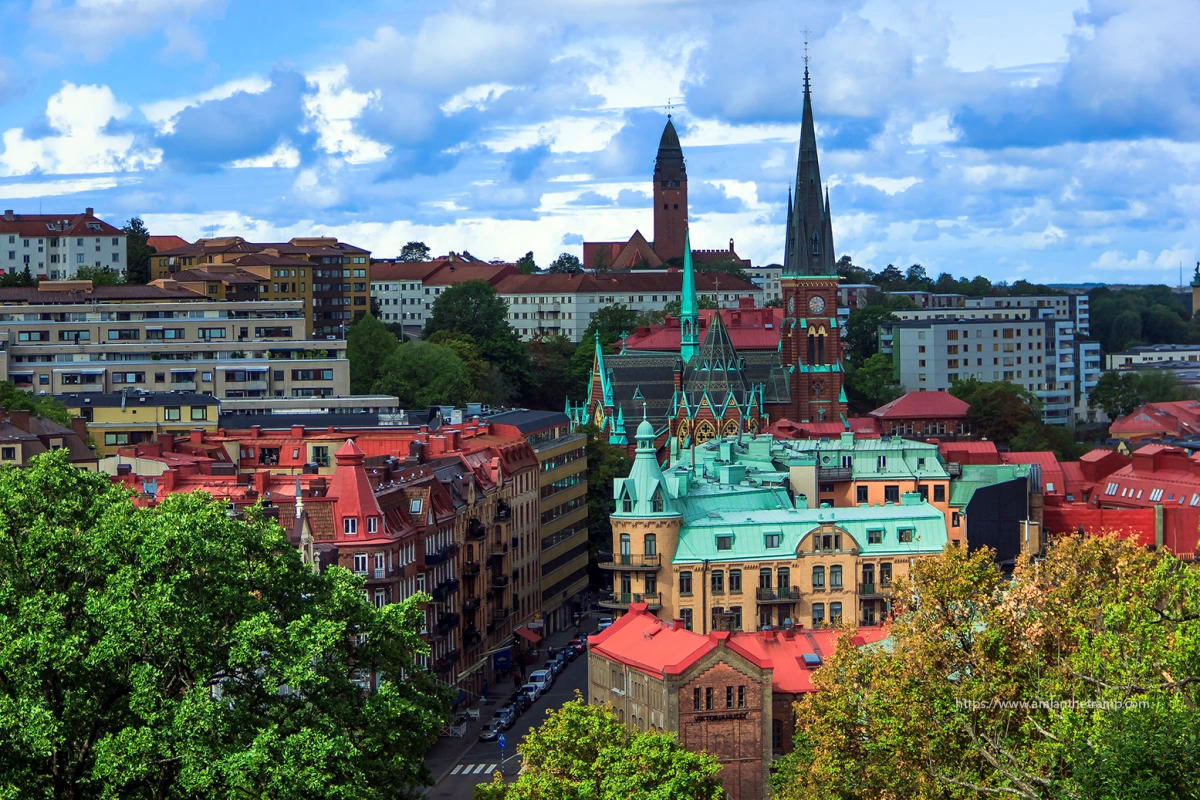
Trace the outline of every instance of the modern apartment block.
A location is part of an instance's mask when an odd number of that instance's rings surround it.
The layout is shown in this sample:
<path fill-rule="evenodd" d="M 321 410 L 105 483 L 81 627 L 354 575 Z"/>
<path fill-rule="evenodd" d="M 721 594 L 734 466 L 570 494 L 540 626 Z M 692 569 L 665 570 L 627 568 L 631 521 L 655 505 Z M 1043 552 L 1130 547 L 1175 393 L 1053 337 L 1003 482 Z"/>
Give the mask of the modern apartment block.
<path fill-rule="evenodd" d="M 373 264 L 370 271 L 371 298 L 378 303 L 379 319 L 387 324 L 398 323 L 416 332 L 423 326 L 436 300 L 444 291 L 452 286 L 475 280 L 479 280 L 494 286 L 502 277 L 518 274 L 511 264 L 494 264 L 453 254 L 428 262 L 381 262 Z"/>
<path fill-rule="evenodd" d="M 1099 377 L 1095 367 L 1099 359 L 1098 346 L 1074 341 L 1074 324 L 1069 320 L 1049 317 L 1032 319 L 933 319 L 905 321 L 881 328 L 881 340 L 886 336 L 892 339 L 892 353 L 899 381 L 906 391 L 946 391 L 956 380 L 972 378 L 987 381 L 1008 381 L 1026 388 L 1043 402 L 1043 420 L 1049 424 L 1074 425 L 1077 407 L 1086 408 L 1087 391 L 1095 385 L 1079 384 L 1076 357 L 1080 354 L 1088 365 L 1084 378 Z"/>
<path fill-rule="evenodd" d="M 1200 362 L 1200 345 L 1190 344 L 1160 344 L 1153 345 L 1134 346 L 1125 351 L 1108 354 L 1106 358 L 1106 369 L 1122 369 L 1176 362 Z"/>
<path fill-rule="evenodd" d="M 764 304 L 773 300 L 782 300 L 783 295 L 780 280 L 783 273 L 783 266 L 779 264 L 772 264 L 767 266 L 749 267 L 745 271 L 750 275 L 752 282 L 762 290 L 762 297 Z"/>
<path fill-rule="evenodd" d="M 995 296 L 969 297 L 964 300 L 966 308 L 1015 310 L 1020 309 L 1028 309 L 1033 317 L 1051 314 L 1057 319 L 1073 321 L 1076 334 L 1085 337 L 1090 335 L 1089 298 L 1085 293 L 1065 295 Z"/>
<path fill-rule="evenodd" d="M 123 276 L 127 265 L 126 236 L 122 230 L 96 217 L 93 208 L 88 207 L 82 214 L 18 214 L 6 209 L 0 219 L 0 272 L 12 274 L 28 270 L 33 277 L 48 280 L 68 280 L 74 278 L 81 267 L 107 267 Z"/>
<path fill-rule="evenodd" d="M 115 454 L 119 448 L 158 440 L 161 435 L 186 435 L 195 430 L 216 433 L 219 414 L 219 402 L 215 397 L 194 392 L 163 391 L 159 392 L 137 391 L 104 394 L 80 392 L 60 395 L 56 398 L 64 404 L 70 414 L 83 420 L 100 454 L 105 457 Z"/>
<path fill-rule="evenodd" d="M 33 288 L 0 288 L 0 377 L 28 390 L 45 394 L 106 393 L 128 390 L 197 392 L 221 398 L 320 397 L 349 394 L 349 371 L 344 342 L 312 341 L 304 337 L 304 309 L 300 301 L 208 301 L 201 295 L 171 285 L 92 287 L 90 282 L 43 283 Z"/>
<path fill-rule="evenodd" d="M 151 259 L 151 278 L 177 280 L 185 285 L 204 283 L 206 294 L 221 296 L 220 284 L 228 285 L 232 276 L 241 284 L 254 282 L 257 298 L 248 297 L 244 288 L 235 299 L 288 299 L 302 301 L 308 334 L 321 339 L 344 338 L 346 326 L 369 310 L 370 291 L 368 281 L 369 251 L 329 237 L 296 237 L 284 243 L 253 243 L 236 236 L 206 239 L 157 253 Z M 223 269 L 212 265 L 230 265 Z M 239 271 L 231 274 L 230 267 Z"/>

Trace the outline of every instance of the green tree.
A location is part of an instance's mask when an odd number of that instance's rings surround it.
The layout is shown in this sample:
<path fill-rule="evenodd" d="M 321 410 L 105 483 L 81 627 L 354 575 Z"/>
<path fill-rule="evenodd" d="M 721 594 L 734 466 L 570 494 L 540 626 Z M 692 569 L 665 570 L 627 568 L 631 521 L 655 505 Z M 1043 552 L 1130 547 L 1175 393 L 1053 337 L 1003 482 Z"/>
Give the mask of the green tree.
<path fill-rule="evenodd" d="M 1146 800 L 1195 797 L 1195 779 L 1200 770 L 1200 626 L 1200 574 L 1166 552 L 1156 552 L 1116 537 L 1060 537 L 1051 542 L 1044 560 L 1018 564 L 1010 581 L 1001 574 L 990 551 L 949 548 L 938 556 L 916 559 L 910 574 L 895 581 L 890 647 L 853 647 L 850 633 L 812 678 L 817 689 L 798 704 L 794 752 L 776 763 L 772 796 L 777 800 L 860 800 L 903 797 L 918 800 L 965 800 L 984 797 L 1010 797 L 1019 800 Z"/>
<path fill-rule="evenodd" d="M 347 356 L 349 360 L 351 393 L 358 395 L 368 394 L 381 375 L 381 365 L 401 346 L 396 336 L 392 333 L 371 314 L 367 314 L 352 324 L 347 335 Z"/>
<path fill-rule="evenodd" d="M 1113 420 L 1128 415 L 1147 403 L 1166 402 L 1198 398 L 1195 390 L 1182 384 L 1174 374 L 1153 370 L 1141 371 L 1121 370 L 1112 370 L 1103 372 L 1089 396 L 1089 404 L 1100 408 Z"/>
<path fill-rule="evenodd" d="M 93 286 L 112 286 L 121 283 L 121 277 L 116 271 L 109 267 L 95 267 L 83 266 L 78 268 L 74 280 L 88 280 L 92 282 Z"/>
<path fill-rule="evenodd" d="M 34 415 L 43 417 L 66 427 L 70 426 L 71 418 L 66 406 L 52 396 L 46 395 L 36 395 L 18 388 L 14 383 L 7 381 L 0 381 L 0 407 L 9 411 L 18 410 L 28 411 Z"/>
<path fill-rule="evenodd" d="M 915 291 L 931 291 L 933 285 L 928 276 L 924 267 L 920 263 L 915 263 L 908 268 L 905 275 L 905 282 L 910 290 Z"/>
<path fill-rule="evenodd" d="M 765 303 L 765 307 L 770 308 L 783 308 L 783 301 L 781 297 L 776 297 L 769 300 Z"/>
<path fill-rule="evenodd" d="M 450 690 L 415 663 L 429 649 L 419 635 L 424 593 L 377 610 L 365 597 L 363 579 L 336 565 L 318 574 L 303 562 L 278 523 L 252 508 L 243 520 L 229 516 L 225 503 L 200 494 L 170 494 L 154 508 L 134 508 L 128 492 L 104 475 L 71 468 L 64 450 L 38 456 L 29 468 L 0 467 L 0 718 L 0 791 L 5 797 L 30 799 L 235 800 L 270 797 L 379 799 L 413 796 L 432 779 L 423 757 L 449 718 Z M 359 669 L 384 676 L 378 691 L 364 692 L 353 681 Z"/>
<path fill-rule="evenodd" d="M 694 269 L 700 273 L 709 273 L 718 272 L 732 275 L 748 283 L 752 282 L 745 269 L 745 265 L 740 261 L 730 258 L 725 258 L 720 260 L 710 261 L 694 260 Z"/>
<path fill-rule="evenodd" d="M 22 271 L 0 274 L 0 287 L 32 287 L 37 285 L 38 281 L 32 275 L 29 265 L 25 264 Z"/>
<path fill-rule="evenodd" d="M 971 405 L 967 417 L 973 433 L 1006 445 L 1028 424 L 1040 422 L 1040 401 L 1026 389 L 1009 382 L 987 382 L 972 378 L 953 382 L 949 393 Z"/>
<path fill-rule="evenodd" d="M 609 255 L 607 247 L 598 247 L 592 260 L 591 268 L 594 275 L 602 275 L 608 272 L 611 267 L 611 259 Z"/>
<path fill-rule="evenodd" d="M 886 268 L 876 275 L 873 282 L 880 286 L 887 291 L 900 291 L 905 289 L 904 278 L 904 274 L 896 267 L 892 264 L 888 264 Z"/>
<path fill-rule="evenodd" d="M 429 261 L 431 254 L 431 250 L 424 242 L 416 241 L 410 241 L 403 246 L 397 260 L 403 262 L 418 262 Z"/>
<path fill-rule="evenodd" d="M 847 283 L 856 284 L 865 284 L 871 282 L 871 274 L 866 270 L 853 264 L 851 256 L 847 255 L 843 255 L 838 261 L 836 265 L 837 274 L 844 279 Z"/>
<path fill-rule="evenodd" d="M 897 310 L 912 309 L 918 308 L 916 302 L 910 297 L 904 295 L 894 294 L 890 294 L 886 296 L 886 308 Z"/>
<path fill-rule="evenodd" d="M 425 408 L 432 405 L 451 405 L 460 406 L 473 399 L 475 391 L 467 365 L 451 348 L 424 341 L 402 343 L 383 361 L 379 369 L 379 376 L 372 388 L 372 393 L 398 396 L 401 407 L 410 409 Z"/>
<path fill-rule="evenodd" d="M 464 335 L 475 344 L 481 357 L 495 370 L 497 381 L 489 386 L 488 394 L 496 400 L 530 396 L 536 383 L 531 371 L 528 351 L 508 321 L 508 305 L 488 283 L 477 280 L 451 286 L 436 298 L 423 330 L 423 337 L 428 339 L 440 331 Z"/>
<path fill-rule="evenodd" d="M 589 377 L 593 368 L 595 348 L 594 341 L 596 334 L 599 334 L 601 345 L 607 349 L 622 337 L 636 330 L 638 322 L 638 314 L 622 304 L 612 304 L 601 308 L 592 314 L 590 321 L 571 357 L 572 384 L 577 387 L 572 396 L 581 397 L 586 393 Z"/>
<path fill-rule="evenodd" d="M 1187 340 L 1188 332 L 1187 325 L 1179 314 L 1171 308 L 1163 304 L 1156 304 L 1147 309 L 1142 318 L 1142 333 L 1146 341 L 1151 344 L 1167 344 L 1182 343 Z"/>
<path fill-rule="evenodd" d="M 519 748 L 525 767 L 516 781 L 507 785 L 497 772 L 490 784 L 479 784 L 474 792 L 476 800 L 682 800 L 719 800 L 725 795 L 717 776 L 722 766 L 709 753 L 692 753 L 681 746 L 674 734 L 649 733 L 625 728 L 609 707 L 588 705 L 576 691 L 576 698 L 549 712 L 541 726 L 530 731 Z"/>
<path fill-rule="evenodd" d="M 158 251 L 148 244 L 149 232 L 140 217 L 135 216 L 129 220 L 128 224 L 122 229 L 126 235 L 127 263 L 125 277 L 125 284 L 146 284 L 151 280 L 151 255 Z"/>
<path fill-rule="evenodd" d="M 879 350 L 879 330 L 882 325 L 899 321 L 898 317 L 894 315 L 887 306 L 869 305 L 852 310 L 845 326 L 843 337 L 848 347 L 847 360 L 852 363 L 862 364 Z"/>
<path fill-rule="evenodd" d="M 892 359 L 886 354 L 876 353 L 860 364 L 850 367 L 846 377 L 847 394 L 854 412 L 861 414 L 867 413 L 899 397 L 902 393 L 902 389 L 896 377 Z"/>
<path fill-rule="evenodd" d="M 667 302 L 663 307 L 663 315 L 678 318 L 681 313 L 681 301 L 677 300 L 673 300 Z M 698 310 L 714 310 L 718 308 L 717 302 L 707 295 L 699 295 L 696 306 Z"/>
<path fill-rule="evenodd" d="M 598 564 L 598 553 L 612 553 L 612 531 L 610 516 L 614 511 L 613 488 L 614 479 L 628 475 L 631 464 L 623 447 L 609 445 L 608 434 L 600 430 L 591 422 L 581 429 L 586 434 L 585 447 L 588 471 L 588 520 L 590 561 L 592 565 Z"/>
<path fill-rule="evenodd" d="M 501 370 L 483 358 L 474 340 L 467 334 L 442 330 L 433 334 L 427 341 L 433 344 L 449 348 L 461 359 L 466 367 L 473 387 L 472 400 L 484 402 L 494 405 L 503 405 L 508 403 L 514 398 L 515 392 L 513 384 Z"/>
<path fill-rule="evenodd" d="M 563 252 L 549 265 L 548 272 L 554 274 L 569 274 L 573 275 L 582 273 L 584 270 L 579 258 L 569 253 Z"/>
<path fill-rule="evenodd" d="M 539 271 L 534 258 L 533 252 L 529 251 L 516 262 L 516 269 L 521 274 L 535 274 Z"/>
<path fill-rule="evenodd" d="M 529 407 L 545 410 L 561 411 L 567 399 L 578 401 L 576 384 L 573 379 L 571 361 L 575 348 L 564 335 L 541 335 L 533 339 L 528 346 L 532 370 L 537 382 Z"/>

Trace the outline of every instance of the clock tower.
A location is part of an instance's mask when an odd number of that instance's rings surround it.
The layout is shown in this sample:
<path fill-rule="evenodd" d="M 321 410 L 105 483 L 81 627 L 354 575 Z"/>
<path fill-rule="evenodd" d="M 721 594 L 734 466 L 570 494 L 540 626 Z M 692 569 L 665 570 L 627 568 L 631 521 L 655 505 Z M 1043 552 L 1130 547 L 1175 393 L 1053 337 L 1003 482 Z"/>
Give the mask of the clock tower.
<path fill-rule="evenodd" d="M 789 193 L 784 269 L 781 278 L 784 307 L 781 347 L 782 366 L 790 372 L 790 397 L 786 408 L 773 408 L 772 417 L 784 417 L 799 423 L 834 422 L 845 423 L 846 411 L 840 337 L 837 315 L 839 278 L 835 262 L 828 192 L 823 190 L 820 176 L 812 110 L 808 68 L 806 63 L 804 86 L 802 128 L 794 193 Z"/>

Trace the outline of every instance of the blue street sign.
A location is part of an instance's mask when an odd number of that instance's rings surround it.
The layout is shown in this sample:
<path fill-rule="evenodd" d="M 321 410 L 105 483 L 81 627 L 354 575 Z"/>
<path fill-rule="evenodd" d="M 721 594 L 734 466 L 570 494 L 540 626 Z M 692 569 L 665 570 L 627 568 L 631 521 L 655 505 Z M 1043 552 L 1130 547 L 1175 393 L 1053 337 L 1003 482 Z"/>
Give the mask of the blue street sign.
<path fill-rule="evenodd" d="M 500 734 L 498 737 L 498 744 L 500 749 L 505 749 L 506 745 L 506 738 L 504 734 Z"/>

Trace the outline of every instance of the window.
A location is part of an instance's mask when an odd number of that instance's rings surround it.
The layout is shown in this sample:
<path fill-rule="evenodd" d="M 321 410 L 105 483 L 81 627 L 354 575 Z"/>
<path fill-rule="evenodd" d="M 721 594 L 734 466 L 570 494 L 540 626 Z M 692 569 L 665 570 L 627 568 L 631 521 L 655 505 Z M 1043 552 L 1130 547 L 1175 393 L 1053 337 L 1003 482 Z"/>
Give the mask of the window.
<path fill-rule="evenodd" d="M 877 470 L 882 471 L 886 469 L 887 463 L 887 456 L 881 455 L 877 457 Z"/>
<path fill-rule="evenodd" d="M 181 407 L 164 407 L 164 419 L 168 421 L 177 421 L 181 420 Z"/>
<path fill-rule="evenodd" d="M 839 602 L 830 603 L 830 622 L 833 624 L 838 624 L 841 622 L 842 614 L 842 604 Z"/>
<path fill-rule="evenodd" d="M 303 381 L 314 381 L 321 380 L 328 381 L 333 380 L 333 369 L 294 369 L 292 372 L 292 380 Z"/>
<path fill-rule="evenodd" d="M 191 409 L 190 419 L 194 421 L 203 421 L 207 419 L 207 406 L 193 406 Z"/>
<path fill-rule="evenodd" d="M 772 720 L 772 744 L 773 750 L 778 751 L 783 750 L 783 720 L 776 718 Z"/>
<path fill-rule="evenodd" d="M 711 590 L 713 594 L 724 594 L 724 570 L 714 570 L 711 575 Z"/>
<path fill-rule="evenodd" d="M 892 582 L 892 563 L 881 563 L 879 568 L 880 584 L 885 587 L 890 586 Z"/>
<path fill-rule="evenodd" d="M 422 499 L 414 499 L 410 501 L 410 513 L 415 514 L 419 514 L 421 511 L 422 503 Z"/>
<path fill-rule="evenodd" d="M 882 544 L 883 538 L 883 530 L 868 530 L 867 532 L 868 544 Z"/>
<path fill-rule="evenodd" d="M 960 512 L 952 512 L 952 527 L 960 527 L 961 523 Z M 1200 497 L 1200 495 L 1197 496 Z"/>
<path fill-rule="evenodd" d="M 367 573 L 368 558 L 366 553 L 355 553 L 353 556 L 353 570 L 355 574 L 364 575 Z"/>
<path fill-rule="evenodd" d="M 351 517 L 343 519 L 343 529 L 345 534 L 350 535 L 357 534 L 358 530 L 357 522 L 357 518 Z"/>
<path fill-rule="evenodd" d="M 226 338 L 226 328 L 202 328 L 198 329 L 198 333 L 201 339 L 207 340 L 214 339 L 222 339 Z"/>
<path fill-rule="evenodd" d="M 898 530 L 898 541 L 902 543 L 909 543 L 913 542 L 914 534 L 913 529 L 909 528 L 902 528 Z"/>
<path fill-rule="evenodd" d="M 140 339 L 140 330 L 136 329 L 109 329 L 107 332 L 107 339 L 111 341 L 128 341 Z"/>
<path fill-rule="evenodd" d="M 379 522 L 379 518 L 374 516 L 367 517 L 367 534 L 373 534 L 378 532 Z"/>
<path fill-rule="evenodd" d="M 693 612 L 691 608 L 683 608 L 680 613 L 685 629 L 689 631 L 693 630 Z"/>
<path fill-rule="evenodd" d="M 644 537 L 644 547 L 643 552 L 647 555 L 653 555 L 657 554 L 656 545 L 656 534 L 646 534 Z"/>
<path fill-rule="evenodd" d="M 746 708 L 746 698 L 745 685 L 738 685 L 737 690 L 737 708 L 742 709 Z"/>
<path fill-rule="evenodd" d="M 701 710 L 701 688 L 693 688 L 693 708 L 697 711 Z"/>
<path fill-rule="evenodd" d="M 868 487 L 865 485 L 860 485 L 856 487 L 856 504 L 866 504 L 869 502 Z"/>
<path fill-rule="evenodd" d="M 713 710 L 714 706 L 714 691 L 712 687 L 705 687 L 705 710 Z"/>
<path fill-rule="evenodd" d="M 716 548 L 720 551 L 727 551 L 732 549 L 732 545 L 733 535 L 718 535 L 716 538 Z"/>
<path fill-rule="evenodd" d="M 1152 502 L 1157 502 L 1162 499 L 1163 494 L 1164 490 L 1160 488 L 1152 490 L 1149 496 L 1149 500 Z"/>
<path fill-rule="evenodd" d="M 934 498 L 934 502 L 945 502 L 946 498 L 946 487 L 942 484 L 935 484 L 933 496 Z"/>
<path fill-rule="evenodd" d="M 692 581 L 692 573 L 689 571 L 682 571 L 679 575 L 679 591 L 681 596 L 690 596 L 693 594 Z"/>
<path fill-rule="evenodd" d="M 843 585 L 842 574 L 842 565 L 834 565 L 830 567 L 830 584 L 832 589 L 841 589 Z"/>
<path fill-rule="evenodd" d="M 884 499 L 886 503 L 899 503 L 899 485 L 885 485 L 884 490 Z"/>
<path fill-rule="evenodd" d="M 0 449 L 0 459 L 7 460 L 16 460 L 16 448 L 12 446 L 6 446 L 1 448 Z"/>
<path fill-rule="evenodd" d="M 1106 495 L 1115 495 L 1119 487 L 1118 483 L 1114 482 L 1109 482 L 1106 487 L 1105 492 Z"/>
<path fill-rule="evenodd" d="M 731 569 L 728 576 L 729 582 L 729 593 L 742 593 L 742 574 L 740 569 Z"/>
<path fill-rule="evenodd" d="M 725 709 L 732 709 L 734 700 L 734 688 L 731 684 L 726 686 Z"/>
<path fill-rule="evenodd" d="M 823 625 L 825 617 L 825 603 L 814 603 L 812 607 L 812 628 L 819 628 Z"/>
<path fill-rule="evenodd" d="M 632 513 L 633 509 L 633 503 L 627 489 L 623 494 L 622 499 L 622 513 Z"/>
<path fill-rule="evenodd" d="M 772 549 L 779 548 L 781 545 L 781 534 L 777 533 L 765 534 L 765 548 Z"/>
<path fill-rule="evenodd" d="M 825 585 L 825 566 L 817 566 L 813 568 L 812 575 L 812 583 L 814 590 L 820 589 L 824 589 Z"/>

